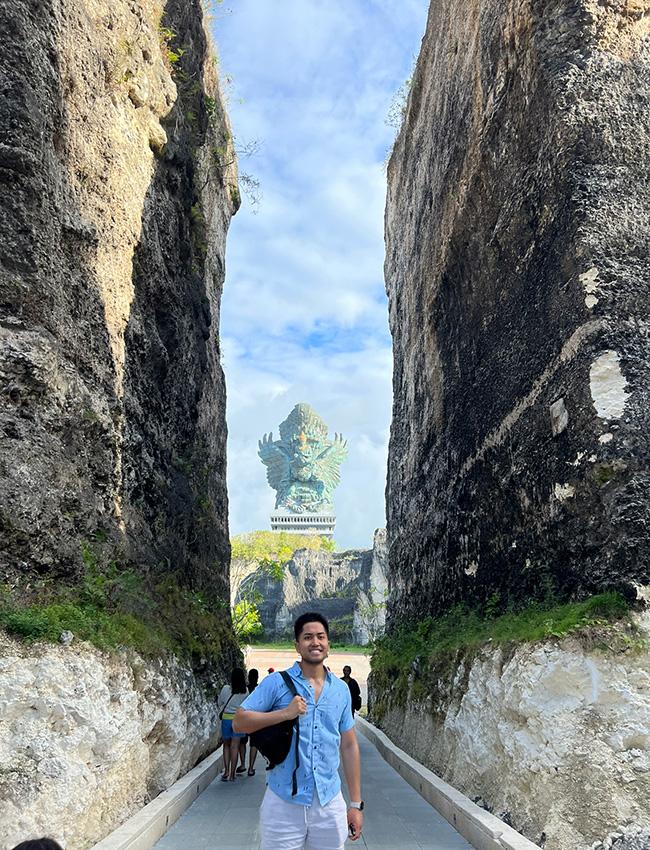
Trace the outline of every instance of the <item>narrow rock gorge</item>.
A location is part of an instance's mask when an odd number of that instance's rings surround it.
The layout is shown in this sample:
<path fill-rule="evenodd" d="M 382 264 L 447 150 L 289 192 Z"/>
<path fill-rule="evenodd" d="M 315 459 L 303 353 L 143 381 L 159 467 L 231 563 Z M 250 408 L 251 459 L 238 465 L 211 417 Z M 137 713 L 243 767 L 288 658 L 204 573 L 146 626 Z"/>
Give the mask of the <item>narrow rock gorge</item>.
<path fill-rule="evenodd" d="M 620 828 L 648 829 L 648 626 L 642 603 L 650 577 L 649 421 L 650 167 L 650 2 L 646 0 L 476 0 L 459 7 L 450 0 L 432 0 L 426 30 L 388 170 L 385 271 L 394 348 L 394 400 L 387 483 L 388 641 L 372 662 L 372 717 L 407 751 L 551 850 L 584 847 Z M 518 640 L 468 638 L 470 628 L 487 635 L 489 618 L 588 599 L 604 592 L 637 610 L 617 626 L 586 615 L 556 637 L 547 622 Z M 448 651 L 425 642 L 436 618 L 444 618 Z M 421 641 L 407 662 L 396 653 Z M 454 630 L 469 629 L 453 643 Z"/>
<path fill-rule="evenodd" d="M 225 467 L 225 387 L 220 361 L 219 322 L 226 232 L 239 203 L 234 147 L 200 1 L 154 0 L 1 0 L 0 11 L 5 57 L 0 104 L 0 178 L 3 190 L 0 248 L 0 626 L 28 643 L 3 641 L 0 653 L 0 787 L 3 845 L 54 829 L 68 846 L 86 848 L 190 767 L 215 744 L 216 719 L 211 695 L 239 655 L 228 614 L 229 556 Z M 28 642 L 43 637 L 55 642 L 61 633 L 61 647 Z"/>

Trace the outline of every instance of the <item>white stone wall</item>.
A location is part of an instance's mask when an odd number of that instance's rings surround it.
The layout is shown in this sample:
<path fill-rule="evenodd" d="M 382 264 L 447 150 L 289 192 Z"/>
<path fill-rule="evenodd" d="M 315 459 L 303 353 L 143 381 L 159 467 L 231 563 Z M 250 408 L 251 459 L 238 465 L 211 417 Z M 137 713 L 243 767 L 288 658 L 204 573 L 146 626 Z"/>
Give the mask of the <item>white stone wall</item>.
<path fill-rule="evenodd" d="M 650 827 L 650 651 L 613 652 L 587 648 L 576 637 L 558 641 L 521 646 L 508 658 L 500 648 L 483 651 L 468 667 L 458 666 L 452 681 L 440 681 L 438 697 L 419 702 L 410 701 L 405 709 L 395 703 L 378 723 L 397 744 L 471 798 L 481 798 L 487 806 L 535 842 L 545 843 L 546 850 L 579 850 L 621 828 Z M 646 636 L 650 636 L 650 614 L 641 623 Z"/>
<path fill-rule="evenodd" d="M 216 745 L 218 720 L 214 701 L 205 695 L 190 670 L 176 662 L 146 661 L 135 654 L 107 655 L 81 643 L 67 647 L 43 644 L 27 647 L 0 636 L 0 846 L 9 848 L 28 838 L 50 835 L 71 850 L 86 850 L 192 767 Z"/>

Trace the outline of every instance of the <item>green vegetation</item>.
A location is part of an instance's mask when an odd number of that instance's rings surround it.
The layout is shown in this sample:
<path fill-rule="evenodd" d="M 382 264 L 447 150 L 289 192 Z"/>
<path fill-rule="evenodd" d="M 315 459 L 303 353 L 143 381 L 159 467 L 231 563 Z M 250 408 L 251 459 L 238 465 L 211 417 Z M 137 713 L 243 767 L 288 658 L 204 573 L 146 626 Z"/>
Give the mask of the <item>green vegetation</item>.
<path fill-rule="evenodd" d="M 259 614 L 257 605 L 261 599 L 258 594 L 257 602 L 250 598 L 245 597 L 235 604 L 231 612 L 231 616 L 234 630 L 238 640 L 242 643 L 263 632 L 263 626 Z"/>
<path fill-rule="evenodd" d="M 335 542 L 325 537 L 313 535 L 303 535 L 286 532 L 256 531 L 236 536 L 231 540 L 232 554 L 232 560 L 239 559 L 250 561 L 275 561 L 285 565 L 291 558 L 294 552 L 299 549 L 305 549 L 322 550 L 331 552 L 335 550 Z"/>
<path fill-rule="evenodd" d="M 230 198 L 231 202 L 237 210 L 241 204 L 241 195 L 238 187 L 230 183 L 229 190 Z"/>
<path fill-rule="evenodd" d="M 426 670 L 455 657 L 459 651 L 472 652 L 488 643 L 498 645 L 537 641 L 554 637 L 558 638 L 591 627 L 602 627 L 627 618 L 627 624 L 631 627 L 629 619 L 629 603 L 618 593 L 603 593 L 581 602 L 558 604 L 551 607 L 533 605 L 523 610 L 492 617 L 458 606 L 438 619 L 428 618 L 415 625 L 404 626 L 395 633 L 379 638 L 376 642 L 372 659 L 373 675 L 388 681 L 401 680 L 401 687 L 406 686 L 409 675 L 416 669 Z M 626 648 L 633 648 L 634 641 L 628 638 Z"/>
<path fill-rule="evenodd" d="M 70 630 L 77 639 L 88 641 L 103 651 L 130 647 L 146 655 L 159 655 L 172 652 L 202 666 L 211 660 L 218 661 L 233 640 L 228 619 L 226 601 L 188 589 L 180 583 L 177 576 L 170 573 L 156 583 L 147 581 L 143 576 L 114 559 L 103 560 L 100 553 L 105 536 L 98 533 L 92 543 L 83 544 L 83 574 L 75 585 L 43 581 L 27 593 L 25 588 L 0 586 L 0 626 L 10 634 L 25 641 L 44 640 L 56 642 L 63 631 Z"/>
<path fill-rule="evenodd" d="M 169 67 L 175 66 L 183 56 L 185 49 L 177 46 L 172 47 L 171 44 L 177 37 L 177 33 L 172 29 L 162 24 L 162 20 L 158 25 L 158 33 L 161 50 L 164 57 Z"/>

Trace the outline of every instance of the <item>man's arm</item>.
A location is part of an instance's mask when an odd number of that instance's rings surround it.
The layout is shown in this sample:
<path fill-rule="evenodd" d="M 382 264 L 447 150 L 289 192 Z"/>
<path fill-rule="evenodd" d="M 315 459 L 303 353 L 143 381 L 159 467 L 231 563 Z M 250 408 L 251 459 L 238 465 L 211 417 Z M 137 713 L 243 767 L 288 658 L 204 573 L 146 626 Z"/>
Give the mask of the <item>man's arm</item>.
<path fill-rule="evenodd" d="M 292 720 L 298 716 L 305 714 L 307 710 L 305 700 L 297 694 L 287 707 L 267 712 L 251 710 L 237 707 L 232 723 L 234 732 L 249 734 L 286 720 Z"/>
<path fill-rule="evenodd" d="M 353 728 L 341 733 L 340 753 L 351 803 L 362 801 L 361 792 L 360 759 L 360 753 L 355 730 Z M 354 833 L 351 837 L 354 842 L 360 836 L 363 825 L 363 813 L 357 809 L 349 809 L 347 814 L 349 827 L 354 828 Z"/>

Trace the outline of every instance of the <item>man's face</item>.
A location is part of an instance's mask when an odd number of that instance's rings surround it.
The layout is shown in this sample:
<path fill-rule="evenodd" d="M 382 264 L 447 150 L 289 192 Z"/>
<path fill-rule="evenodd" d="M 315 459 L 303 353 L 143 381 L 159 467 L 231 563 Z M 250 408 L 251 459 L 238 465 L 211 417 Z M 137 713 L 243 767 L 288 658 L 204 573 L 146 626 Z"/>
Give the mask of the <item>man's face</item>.
<path fill-rule="evenodd" d="M 304 625 L 296 643 L 296 649 L 300 655 L 303 661 L 313 664 L 318 664 L 323 662 L 329 653 L 329 642 L 327 634 L 323 625 L 319 622 L 309 622 Z"/>
<path fill-rule="evenodd" d="M 349 677 L 351 673 L 351 668 L 348 666 L 344 666 L 343 669 L 343 673 L 345 677 Z"/>

